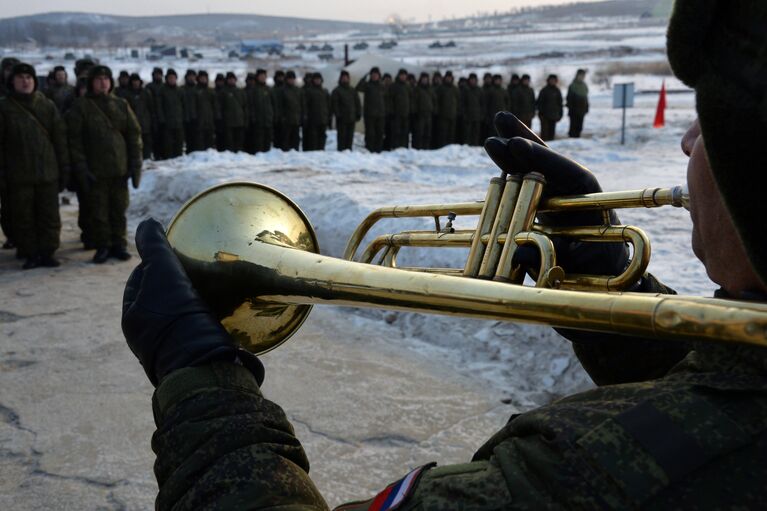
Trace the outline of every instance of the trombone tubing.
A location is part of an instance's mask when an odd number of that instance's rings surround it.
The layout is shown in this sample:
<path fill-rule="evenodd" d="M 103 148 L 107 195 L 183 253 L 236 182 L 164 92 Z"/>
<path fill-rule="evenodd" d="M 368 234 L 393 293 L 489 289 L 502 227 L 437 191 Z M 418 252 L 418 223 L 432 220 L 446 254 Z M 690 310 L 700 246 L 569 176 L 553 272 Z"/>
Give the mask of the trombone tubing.
<path fill-rule="evenodd" d="M 767 304 L 666 295 L 654 295 L 635 293 L 596 293 L 515 286 L 504 283 L 395 269 L 353 262 L 259 242 L 247 256 L 245 275 L 240 274 L 238 278 L 246 278 L 262 290 L 258 295 L 260 299 L 285 304 L 328 304 L 369 307 L 548 325 L 552 326 L 668 340 L 701 340 L 741 343 L 767 347 Z"/>

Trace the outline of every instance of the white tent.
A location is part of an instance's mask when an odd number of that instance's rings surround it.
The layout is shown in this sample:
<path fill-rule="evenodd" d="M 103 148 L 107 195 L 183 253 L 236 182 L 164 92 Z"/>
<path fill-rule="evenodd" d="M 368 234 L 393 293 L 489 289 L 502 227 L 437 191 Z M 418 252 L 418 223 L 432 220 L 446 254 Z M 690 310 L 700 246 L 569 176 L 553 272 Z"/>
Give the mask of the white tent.
<path fill-rule="evenodd" d="M 368 73 L 372 67 L 378 67 L 382 74 L 389 73 L 394 79 L 398 71 L 403 68 L 417 77 L 424 69 L 418 66 L 407 64 L 401 61 L 392 59 L 377 55 L 366 53 L 361 56 L 348 66 L 344 68 L 350 74 L 351 82 L 354 86 Z"/>

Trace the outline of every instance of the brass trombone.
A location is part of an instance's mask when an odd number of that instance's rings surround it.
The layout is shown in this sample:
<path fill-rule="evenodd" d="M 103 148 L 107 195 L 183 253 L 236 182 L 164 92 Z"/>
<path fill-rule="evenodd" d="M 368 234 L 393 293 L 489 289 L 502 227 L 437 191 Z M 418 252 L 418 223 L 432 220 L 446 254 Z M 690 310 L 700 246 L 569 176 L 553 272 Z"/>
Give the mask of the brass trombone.
<path fill-rule="evenodd" d="M 170 223 L 167 236 L 197 289 L 235 339 L 246 349 L 257 354 L 272 350 L 290 337 L 302 324 L 314 303 L 372 307 L 530 323 L 664 339 L 688 340 L 695 339 L 767 346 L 767 304 L 701 298 L 616 292 L 629 288 L 642 276 L 650 260 L 650 242 L 639 228 L 609 225 L 608 210 L 617 208 L 686 206 L 687 196 L 681 187 L 551 198 L 541 202 L 544 177 L 534 173 L 523 176 L 503 176 L 492 180 L 484 202 L 439 205 L 387 207 L 376 210 L 362 222 L 351 237 L 343 259 L 320 255 L 316 235 L 304 213 L 287 197 L 268 187 L 253 183 L 227 183 L 204 191 L 185 204 Z M 576 237 L 590 242 L 623 241 L 633 244 L 633 256 L 627 270 L 619 276 L 567 275 L 556 263 L 556 254 L 550 236 Z M 396 268 L 397 253 L 401 247 L 469 246 L 469 256 L 463 269 Z M 413 231 L 376 237 L 363 252 L 359 262 L 353 262 L 366 235 L 379 219 L 403 217 L 434 217 L 435 231 Z M 535 224 L 535 215 L 542 211 L 573 211 L 586 209 L 603 211 L 604 225 L 556 229 Z M 511 264 L 517 246 L 534 245 L 542 256 L 535 287 L 522 285 L 525 273 Z M 451 224 L 457 215 L 479 215 L 479 223 L 474 231 L 455 231 Z M 378 256 L 380 265 L 369 264 Z M 441 218 L 449 218 L 443 228 Z"/>

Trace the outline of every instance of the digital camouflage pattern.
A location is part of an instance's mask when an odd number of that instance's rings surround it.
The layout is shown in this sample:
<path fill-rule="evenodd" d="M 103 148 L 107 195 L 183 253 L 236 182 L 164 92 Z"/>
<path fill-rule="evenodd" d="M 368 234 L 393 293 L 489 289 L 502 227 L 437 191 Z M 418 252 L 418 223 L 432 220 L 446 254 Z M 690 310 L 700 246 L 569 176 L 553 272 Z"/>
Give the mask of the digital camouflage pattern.
<path fill-rule="evenodd" d="M 582 334 L 579 344 L 620 345 L 626 353 L 614 360 L 604 354 L 588 361 L 595 351 L 580 351 L 579 356 L 587 368 L 601 367 L 604 386 L 554 402 L 548 406 L 512 417 L 506 426 L 481 447 L 469 463 L 433 468 L 424 473 L 411 496 L 398 509 L 402 511 L 542 509 L 615 509 L 760 508 L 767 497 L 767 466 L 762 462 L 767 454 L 767 349 L 706 344 L 663 350 L 659 342 L 651 364 L 641 363 L 645 347 L 621 336 L 589 338 Z M 308 462 L 281 408 L 262 397 L 253 377 L 245 369 L 227 363 L 176 371 L 162 382 L 153 397 L 157 427 L 152 446 L 157 455 L 156 473 L 160 487 L 157 509 L 265 509 L 282 505 L 290 509 L 327 509 L 308 476 Z M 611 373 L 626 381 L 617 366 L 628 361 L 665 374 L 657 379 L 634 372 L 631 383 L 615 384 L 606 380 Z M 369 509 L 372 499 L 341 507 L 353 511 Z M 648 291 L 662 291 L 653 278 Z"/>

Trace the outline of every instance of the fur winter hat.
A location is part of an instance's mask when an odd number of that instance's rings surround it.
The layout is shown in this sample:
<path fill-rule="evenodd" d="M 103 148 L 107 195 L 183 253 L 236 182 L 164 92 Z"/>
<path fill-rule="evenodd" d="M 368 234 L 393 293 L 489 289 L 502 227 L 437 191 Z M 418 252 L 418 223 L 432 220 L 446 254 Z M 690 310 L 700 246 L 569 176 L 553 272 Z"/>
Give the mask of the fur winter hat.
<path fill-rule="evenodd" d="M 13 90 L 13 80 L 15 76 L 22 74 L 27 74 L 33 77 L 34 83 L 35 84 L 34 88 L 35 92 L 38 88 L 38 80 L 35 69 L 32 65 L 25 63 L 18 62 L 13 66 L 9 75 L 8 80 L 6 85 L 8 90 Z"/>
<path fill-rule="evenodd" d="M 114 85 L 114 81 L 112 72 L 110 68 L 106 66 L 102 65 L 95 65 L 88 71 L 87 80 L 87 88 L 89 92 L 93 92 L 93 83 L 96 77 L 104 76 L 109 78 L 111 84 L 110 87 L 109 92 L 113 91 Z"/>
<path fill-rule="evenodd" d="M 667 35 L 668 56 L 675 74 L 696 91 L 697 110 L 709 161 L 718 187 L 752 263 L 763 282 L 767 282 L 767 244 L 762 236 L 764 219 L 767 215 L 767 203 L 763 195 L 767 180 L 763 152 L 767 137 L 767 3 L 763 0 L 676 0 Z"/>

